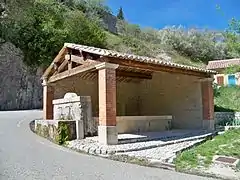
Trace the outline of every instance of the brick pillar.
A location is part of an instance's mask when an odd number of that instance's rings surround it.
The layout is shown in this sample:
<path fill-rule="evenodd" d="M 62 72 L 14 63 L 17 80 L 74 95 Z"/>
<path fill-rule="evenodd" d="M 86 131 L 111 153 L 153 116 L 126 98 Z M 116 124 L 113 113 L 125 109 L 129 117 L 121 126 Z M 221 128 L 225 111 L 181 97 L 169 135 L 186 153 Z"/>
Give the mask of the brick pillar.
<path fill-rule="evenodd" d="M 118 143 L 118 135 L 116 127 L 116 69 L 120 65 L 108 63 L 102 63 L 96 66 L 97 70 L 98 68 L 99 83 L 98 81 L 99 89 L 99 125 L 98 130 L 99 142 L 105 144 L 113 145 Z"/>
<path fill-rule="evenodd" d="M 214 111 L 214 100 L 213 89 L 212 85 L 213 79 L 211 78 L 206 78 L 201 81 L 202 93 L 202 104 L 203 122 L 203 129 L 210 130 L 214 130 L 215 128 Z"/>
<path fill-rule="evenodd" d="M 43 80 L 43 84 L 42 82 L 43 88 L 43 119 L 46 120 L 52 120 L 53 118 L 53 104 L 52 102 L 54 98 L 54 88 L 48 84 L 46 80 Z"/>

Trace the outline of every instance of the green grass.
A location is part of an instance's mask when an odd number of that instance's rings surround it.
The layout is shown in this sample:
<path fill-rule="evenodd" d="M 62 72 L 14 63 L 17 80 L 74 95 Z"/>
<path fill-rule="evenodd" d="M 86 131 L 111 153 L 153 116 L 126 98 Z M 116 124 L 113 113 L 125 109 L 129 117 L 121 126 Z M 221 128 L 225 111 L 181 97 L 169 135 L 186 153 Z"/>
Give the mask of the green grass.
<path fill-rule="evenodd" d="M 203 166 L 208 167 L 211 163 L 214 155 L 221 155 L 230 156 L 238 158 L 240 158 L 240 132 L 239 128 L 234 130 L 230 130 L 221 135 L 216 136 L 216 137 L 211 140 L 207 141 L 204 143 L 189 150 L 187 150 L 177 155 L 177 157 L 175 161 L 176 167 L 179 170 L 185 170 L 200 167 L 198 166 Z"/>
<path fill-rule="evenodd" d="M 215 107 L 215 111 L 220 112 L 229 112 L 240 111 L 240 87 L 236 87 L 238 86 L 234 87 L 221 87 L 217 92 L 214 99 Z"/>

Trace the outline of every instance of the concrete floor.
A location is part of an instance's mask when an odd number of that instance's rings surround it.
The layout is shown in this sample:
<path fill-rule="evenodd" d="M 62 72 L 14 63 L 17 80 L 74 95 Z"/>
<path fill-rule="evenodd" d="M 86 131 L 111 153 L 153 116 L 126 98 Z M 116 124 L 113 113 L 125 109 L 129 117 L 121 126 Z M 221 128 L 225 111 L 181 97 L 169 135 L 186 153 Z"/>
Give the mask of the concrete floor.
<path fill-rule="evenodd" d="M 175 130 L 156 132 L 152 132 L 134 133 L 118 134 L 118 136 L 119 144 L 135 142 L 149 141 L 152 140 L 160 140 L 165 141 L 174 140 L 191 137 L 192 136 L 196 136 L 203 135 L 209 133 L 209 132 L 201 130 L 197 130 L 181 129 L 175 129 Z M 98 136 L 93 136 L 95 137 L 89 137 L 86 139 L 90 139 L 94 141 L 98 141 Z"/>

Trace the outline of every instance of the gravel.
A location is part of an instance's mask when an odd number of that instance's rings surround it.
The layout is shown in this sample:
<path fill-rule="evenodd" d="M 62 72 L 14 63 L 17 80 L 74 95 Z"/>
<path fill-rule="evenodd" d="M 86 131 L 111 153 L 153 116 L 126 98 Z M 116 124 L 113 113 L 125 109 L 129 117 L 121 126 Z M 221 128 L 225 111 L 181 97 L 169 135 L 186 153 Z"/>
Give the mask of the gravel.
<path fill-rule="evenodd" d="M 137 151 L 128 152 L 124 153 L 118 153 L 124 155 L 132 156 L 140 158 L 155 159 L 164 162 L 168 161 L 168 163 L 171 163 L 177 152 L 181 151 L 203 141 L 203 139 L 199 140 L 187 141 L 186 142 L 178 143 L 170 145 L 168 145 L 160 147 L 143 150 Z"/>
<path fill-rule="evenodd" d="M 100 155 L 120 153 L 136 151 L 143 151 L 149 149 L 168 146 L 174 144 L 180 144 L 178 143 L 185 145 L 190 144 L 196 142 L 197 144 L 198 140 L 202 140 L 206 138 L 207 137 L 212 135 L 211 133 L 207 133 L 207 134 L 196 136 L 184 138 L 179 138 L 175 140 L 171 140 L 167 141 L 166 139 L 160 140 L 150 140 L 142 142 L 129 143 L 114 145 L 109 145 L 111 146 L 101 144 L 96 141 L 91 139 L 75 140 L 68 142 L 68 147 L 75 150 L 84 151 L 91 154 L 95 154 Z"/>

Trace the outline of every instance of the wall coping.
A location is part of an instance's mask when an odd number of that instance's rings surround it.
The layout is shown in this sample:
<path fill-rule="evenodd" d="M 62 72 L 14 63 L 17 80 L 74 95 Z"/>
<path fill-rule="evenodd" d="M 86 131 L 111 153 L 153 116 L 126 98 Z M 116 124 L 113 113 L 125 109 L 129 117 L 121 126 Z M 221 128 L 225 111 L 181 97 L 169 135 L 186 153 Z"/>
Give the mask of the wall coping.
<path fill-rule="evenodd" d="M 63 104 L 70 103 L 74 103 L 82 101 L 84 99 L 86 101 L 91 101 L 91 97 L 89 96 L 75 96 L 77 97 L 65 98 L 61 99 L 57 99 L 53 100 L 53 105 Z"/>
<path fill-rule="evenodd" d="M 174 118 L 170 115 L 164 115 L 162 116 L 116 116 L 117 120 L 121 120 L 120 121 L 125 119 L 137 121 L 140 120 L 171 120 Z M 93 117 L 97 119 L 100 117 Z"/>

